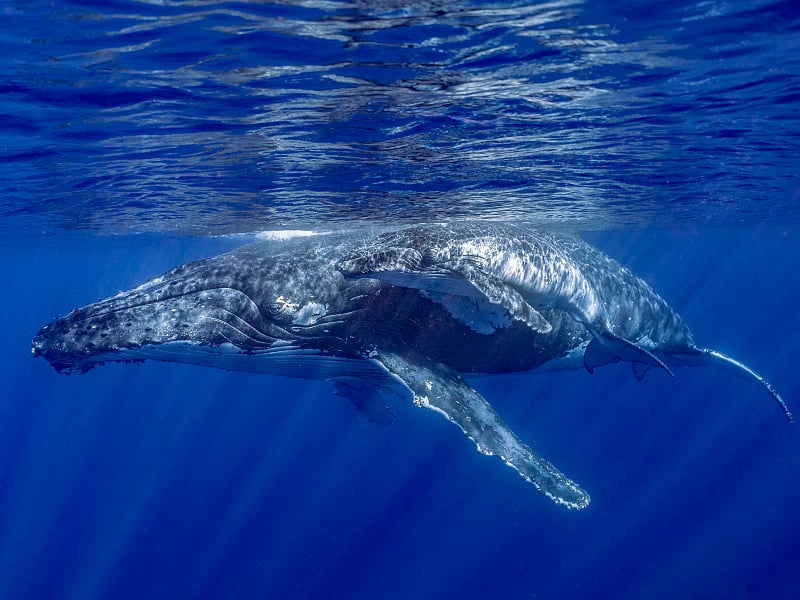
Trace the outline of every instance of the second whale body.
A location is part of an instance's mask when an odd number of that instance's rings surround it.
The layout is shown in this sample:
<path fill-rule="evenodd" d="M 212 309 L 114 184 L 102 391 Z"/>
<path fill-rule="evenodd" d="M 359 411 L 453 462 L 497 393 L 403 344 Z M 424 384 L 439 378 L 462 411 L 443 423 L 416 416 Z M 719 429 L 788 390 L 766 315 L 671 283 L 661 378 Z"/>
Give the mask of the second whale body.
<path fill-rule="evenodd" d="M 645 282 L 629 270 L 580 239 L 507 224 L 453 223 L 420 225 L 382 234 L 340 260 L 336 267 L 347 277 L 353 279 L 373 278 L 392 284 L 417 289 L 446 308 L 453 317 L 471 325 L 478 332 L 490 333 L 496 325 L 478 321 L 463 307 L 472 305 L 474 314 L 491 315 L 490 307 L 542 334 L 550 333 L 552 326 L 544 311 L 569 316 L 592 336 L 583 346 L 583 364 L 590 373 L 600 366 L 621 361 L 630 362 L 635 376 L 640 380 L 650 368 L 660 368 L 672 375 L 671 367 L 704 364 L 715 365 L 760 383 L 774 399 L 791 423 L 793 418 L 783 399 L 765 379 L 743 364 L 716 351 L 698 346 L 682 318 Z"/>

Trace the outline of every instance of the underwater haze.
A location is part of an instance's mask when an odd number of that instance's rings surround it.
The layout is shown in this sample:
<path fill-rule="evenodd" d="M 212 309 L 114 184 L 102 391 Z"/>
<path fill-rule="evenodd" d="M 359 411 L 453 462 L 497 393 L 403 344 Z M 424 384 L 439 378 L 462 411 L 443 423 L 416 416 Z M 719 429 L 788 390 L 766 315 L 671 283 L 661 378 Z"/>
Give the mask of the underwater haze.
<path fill-rule="evenodd" d="M 453 424 L 406 401 L 392 404 L 398 419 L 387 427 L 366 420 L 327 383 L 160 362 L 103 365 L 85 374 L 65 376 L 31 355 L 31 340 L 43 325 L 71 310 L 141 283 L 183 262 L 228 251 L 273 230 L 331 231 L 457 220 L 505 221 L 574 232 L 642 277 L 683 317 L 699 343 L 735 357 L 765 376 L 800 414 L 800 308 L 800 6 L 791 0 L 468 2 L 377 0 L 217 1 L 211 0 L 7 1 L 0 3 L 0 312 L 3 322 L 0 409 L 0 598 L 44 599 L 442 598 L 793 599 L 800 597 L 800 434 L 759 388 L 717 370 L 697 368 L 651 373 L 638 382 L 624 364 L 577 371 L 530 372 L 474 379 L 473 384 L 518 434 L 587 489 L 593 500 L 586 510 L 568 511 L 551 503 L 498 459 L 481 456 Z"/>

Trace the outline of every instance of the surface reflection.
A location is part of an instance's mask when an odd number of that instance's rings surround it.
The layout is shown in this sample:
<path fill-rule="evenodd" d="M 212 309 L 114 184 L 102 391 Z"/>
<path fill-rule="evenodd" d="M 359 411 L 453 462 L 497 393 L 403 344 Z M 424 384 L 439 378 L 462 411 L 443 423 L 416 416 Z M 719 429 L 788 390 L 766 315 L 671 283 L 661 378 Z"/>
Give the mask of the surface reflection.
<path fill-rule="evenodd" d="M 676 10 L 660 31 L 637 31 L 629 16 L 614 13 L 613 3 L 600 15 L 579 1 L 496 3 L 458 2 L 258 2 L 139 2 L 139 12 L 56 11 L 34 31 L 36 51 L 18 66 L 10 96 L 21 102 L 17 128 L 37 128 L 41 135 L 25 137 L 7 158 L 34 164 L 15 184 L 27 192 L 24 211 L 45 215 L 55 226 L 76 223 L 104 229 L 111 215 L 137 230 L 168 228 L 202 233 L 240 231 L 303 222 L 307 227 L 337 219 L 415 221 L 456 216 L 536 221 L 556 219 L 602 226 L 674 219 L 673 199 L 704 209 L 731 185 L 752 185 L 759 197 L 770 196 L 787 181 L 764 181 L 749 158 L 751 149 L 770 152 L 767 160 L 781 160 L 785 146 L 765 147 L 753 115 L 736 102 L 741 77 L 761 78 L 745 64 L 732 72 L 730 84 L 715 94 L 699 93 L 697 85 L 710 65 L 693 60 L 685 39 L 668 37 L 670 20 L 707 24 L 714 15 Z M 18 195 L 0 206 L 8 216 L 23 211 Z M 720 141 L 719 109 L 726 112 L 724 129 L 737 134 Z M 790 87 L 776 80 L 759 82 L 768 88 Z M 754 58 L 763 58 L 764 47 L 753 47 Z M 707 81 L 720 81 L 721 75 L 707 72 Z"/>

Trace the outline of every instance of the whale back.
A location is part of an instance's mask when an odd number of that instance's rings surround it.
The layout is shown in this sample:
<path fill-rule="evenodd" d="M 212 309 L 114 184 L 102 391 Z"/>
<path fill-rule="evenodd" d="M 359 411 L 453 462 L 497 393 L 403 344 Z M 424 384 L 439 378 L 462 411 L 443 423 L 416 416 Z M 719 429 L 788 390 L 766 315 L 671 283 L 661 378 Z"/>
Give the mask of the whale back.
<path fill-rule="evenodd" d="M 337 262 L 337 268 L 349 278 L 374 277 L 385 282 L 419 289 L 445 306 L 454 317 L 458 318 L 460 304 L 465 297 L 483 314 L 487 313 L 486 303 L 503 306 L 514 312 L 523 300 L 536 311 L 553 309 L 565 311 L 588 326 L 598 321 L 613 334 L 651 349 L 672 353 L 696 347 L 691 332 L 679 315 L 647 283 L 617 262 L 576 237 L 559 235 L 506 224 L 465 223 L 444 225 L 421 225 L 381 235 Z M 521 294 L 522 300 L 515 299 L 514 294 Z"/>

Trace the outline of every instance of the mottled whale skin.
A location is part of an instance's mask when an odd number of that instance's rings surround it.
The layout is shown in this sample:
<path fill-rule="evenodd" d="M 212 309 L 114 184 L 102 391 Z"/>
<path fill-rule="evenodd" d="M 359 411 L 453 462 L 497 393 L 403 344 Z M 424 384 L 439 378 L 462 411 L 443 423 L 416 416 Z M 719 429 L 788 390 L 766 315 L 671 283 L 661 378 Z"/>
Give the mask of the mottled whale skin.
<path fill-rule="evenodd" d="M 543 305 L 535 307 L 549 327 L 537 329 L 502 307 L 464 295 L 425 291 L 424 286 L 393 284 L 371 276 L 342 275 L 343 266 L 366 248 L 382 244 L 385 238 L 352 233 L 320 235 L 283 242 L 257 242 L 225 254 L 181 265 L 135 288 L 75 310 L 43 327 L 33 341 L 32 355 L 45 357 L 58 372 L 79 373 L 110 361 L 164 360 L 226 369 L 331 381 L 337 394 L 348 398 L 367 417 L 382 424 L 393 420 L 386 394 L 410 397 L 417 406 L 433 410 L 459 426 L 483 454 L 497 456 L 555 503 L 573 509 L 584 509 L 591 500 L 585 491 L 514 434 L 491 406 L 464 378 L 473 375 L 555 368 L 580 368 L 595 334 L 564 307 Z M 640 343 L 647 337 L 651 352 L 676 365 L 713 363 L 759 381 L 779 400 L 769 384 L 741 364 L 712 351 L 696 348 L 683 322 L 662 301 L 641 312 L 636 327 L 625 319 L 623 309 L 607 312 L 608 328 Z M 629 308 L 639 301 L 640 279 L 625 274 L 630 289 L 619 288 L 616 302 Z M 502 226 L 487 226 L 496 236 L 504 233 Z M 607 258 L 610 271 L 623 269 Z"/>
<path fill-rule="evenodd" d="M 417 289 L 446 308 L 453 317 L 471 324 L 462 307 L 471 301 L 482 315 L 487 313 L 486 305 L 493 305 L 536 332 L 545 335 L 552 330 L 552 314 L 567 315 L 583 326 L 591 336 L 583 355 L 583 364 L 590 373 L 599 366 L 620 361 L 631 362 L 636 378 L 641 379 L 649 368 L 660 367 L 672 374 L 670 367 L 707 364 L 724 368 L 738 375 L 759 382 L 776 401 L 791 423 L 793 418 L 781 397 L 768 382 L 745 365 L 716 351 L 697 346 L 690 331 L 679 315 L 645 282 L 620 264 L 576 237 L 562 236 L 508 224 L 472 223 L 450 223 L 421 225 L 381 234 L 337 263 L 337 269 L 350 279 L 372 278 L 395 285 Z M 491 325 L 481 324 L 477 331 L 487 333 L 494 331 Z"/>
<path fill-rule="evenodd" d="M 82 373 L 109 361 L 162 360 L 268 374 L 331 381 L 339 395 L 349 398 L 367 418 L 380 423 L 390 422 L 393 416 L 385 401 L 386 394 L 410 397 L 415 405 L 435 411 L 460 427 L 482 454 L 498 456 L 553 502 L 571 509 L 584 509 L 590 502 L 589 494 L 516 436 L 483 397 L 462 379 L 462 375 L 524 371 L 561 362 L 570 366 L 574 350 L 589 339 L 586 330 L 564 314 L 549 314 L 554 329 L 543 336 L 516 322 L 488 336 L 477 333 L 416 290 L 388 285 L 373 279 L 347 280 L 334 268 L 340 258 L 366 241 L 351 233 L 343 236 L 323 235 L 282 242 L 258 242 L 221 255 L 181 265 L 133 289 L 77 309 L 43 327 L 33 341 L 33 356 L 43 356 L 60 373 Z"/>
<path fill-rule="evenodd" d="M 374 277 L 388 283 L 421 289 L 430 298 L 446 298 L 442 302 L 455 317 L 463 313 L 462 308 L 450 309 L 454 295 L 479 303 L 484 314 L 486 305 L 494 305 L 538 332 L 546 333 L 553 327 L 540 310 L 548 308 L 566 312 L 590 331 L 597 342 L 587 348 L 585 365 L 590 372 L 598 365 L 624 360 L 647 367 L 656 366 L 669 370 L 664 363 L 644 346 L 657 346 L 662 349 L 695 347 L 691 334 L 679 316 L 639 278 L 587 244 L 575 238 L 559 238 L 547 233 L 522 229 L 511 225 L 463 224 L 421 226 L 385 234 L 340 261 L 337 268 L 348 277 Z M 646 339 L 654 343 L 637 345 L 630 339 Z"/>
<path fill-rule="evenodd" d="M 334 369 L 348 361 L 364 361 L 363 355 L 379 347 L 394 347 L 438 361 L 463 374 L 493 374 L 532 370 L 553 363 L 577 367 L 573 352 L 590 338 L 586 330 L 563 313 L 548 312 L 554 329 L 545 336 L 509 319 L 507 326 L 488 336 L 475 333 L 468 325 L 453 319 L 443 307 L 413 290 L 370 279 L 349 280 L 334 268 L 340 259 L 370 238 L 351 233 L 343 235 L 328 234 L 282 242 L 256 242 L 227 253 L 183 264 L 130 290 L 77 309 L 43 327 L 33 341 L 33 354 L 45 357 L 58 372 L 82 373 L 103 362 L 156 358 L 188 363 L 225 362 L 224 356 L 233 355 L 225 369 L 315 379 L 327 379 L 323 371 L 317 371 L 304 364 L 289 372 L 280 357 L 302 355 Z"/>

